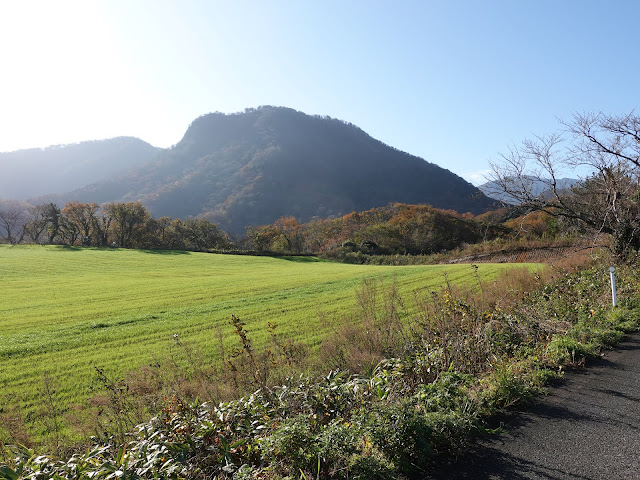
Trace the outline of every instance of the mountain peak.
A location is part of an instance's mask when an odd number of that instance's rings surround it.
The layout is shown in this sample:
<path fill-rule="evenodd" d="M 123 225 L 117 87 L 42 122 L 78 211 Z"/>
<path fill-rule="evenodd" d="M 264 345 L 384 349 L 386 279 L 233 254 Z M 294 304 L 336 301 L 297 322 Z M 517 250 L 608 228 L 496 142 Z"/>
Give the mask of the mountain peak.
<path fill-rule="evenodd" d="M 126 176 L 115 177 L 74 192 L 59 199 L 100 202 L 141 200 L 155 216 L 187 217 L 204 216 L 232 233 L 243 233 L 246 226 L 268 224 L 282 216 L 292 215 L 302 222 L 321 217 L 333 217 L 394 203 L 423 204 L 465 212 L 479 213 L 489 208 L 493 203 L 476 188 L 448 170 L 393 148 L 375 139 L 353 124 L 328 117 L 310 115 L 285 107 L 264 106 L 233 114 L 211 113 L 197 118 L 189 126 L 182 139 L 170 149 L 160 151 L 149 161 L 128 171 Z"/>

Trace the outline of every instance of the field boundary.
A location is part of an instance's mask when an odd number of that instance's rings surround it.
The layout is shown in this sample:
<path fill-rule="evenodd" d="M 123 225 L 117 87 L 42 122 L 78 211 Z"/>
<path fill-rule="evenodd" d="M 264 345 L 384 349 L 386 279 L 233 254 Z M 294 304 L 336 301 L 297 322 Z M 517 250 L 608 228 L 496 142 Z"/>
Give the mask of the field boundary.
<path fill-rule="evenodd" d="M 571 246 L 558 246 L 540 247 L 532 248 L 522 247 L 511 249 L 504 249 L 493 252 L 475 254 L 449 260 L 446 264 L 481 263 L 553 263 L 553 261 L 572 257 L 578 255 L 592 255 L 605 246 L 599 245 L 592 245 L 579 247 Z"/>

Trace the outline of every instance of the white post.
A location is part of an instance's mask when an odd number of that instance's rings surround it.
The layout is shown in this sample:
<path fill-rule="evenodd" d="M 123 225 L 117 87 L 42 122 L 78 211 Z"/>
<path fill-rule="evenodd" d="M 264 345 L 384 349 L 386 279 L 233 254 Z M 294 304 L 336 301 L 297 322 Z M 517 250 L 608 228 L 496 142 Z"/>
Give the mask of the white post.
<path fill-rule="evenodd" d="M 615 266 L 614 268 L 613 266 L 609 268 L 611 281 L 612 297 L 613 308 L 617 306 L 616 290 L 615 275 Z"/>

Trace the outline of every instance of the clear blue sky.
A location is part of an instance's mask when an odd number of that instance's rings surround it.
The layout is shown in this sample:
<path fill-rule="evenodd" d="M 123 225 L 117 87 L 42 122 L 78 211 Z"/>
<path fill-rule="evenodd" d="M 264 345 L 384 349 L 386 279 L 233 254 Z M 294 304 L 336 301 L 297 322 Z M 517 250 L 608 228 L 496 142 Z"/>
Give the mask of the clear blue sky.
<path fill-rule="evenodd" d="M 379 140 L 449 169 L 471 181 L 513 143 L 559 128 L 558 118 L 569 119 L 574 112 L 626 113 L 638 108 L 640 91 L 640 2 L 575 0 L 431 1 L 331 0 L 61 0 L 55 1 L 1 0 L 0 9 L 0 151 L 130 135 L 164 148 L 179 141 L 192 119 L 212 111 L 235 112 L 262 105 L 286 106 L 311 114 L 326 115 L 354 123 Z"/>

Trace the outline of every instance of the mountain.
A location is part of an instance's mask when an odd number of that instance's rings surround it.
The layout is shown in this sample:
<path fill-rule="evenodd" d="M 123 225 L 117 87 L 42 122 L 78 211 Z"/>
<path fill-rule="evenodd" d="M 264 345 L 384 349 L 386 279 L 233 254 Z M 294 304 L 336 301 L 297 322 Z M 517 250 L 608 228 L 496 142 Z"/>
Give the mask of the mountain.
<path fill-rule="evenodd" d="M 317 217 L 332 217 L 398 202 L 413 204 L 427 203 L 437 207 L 466 212 L 480 213 L 491 207 L 492 201 L 476 188 L 448 170 L 383 144 L 352 124 L 327 117 L 312 116 L 287 108 L 266 106 L 234 114 L 211 113 L 193 121 L 181 141 L 172 148 L 160 152 L 150 161 L 123 174 L 65 195 L 61 200 L 98 201 L 142 201 L 154 215 L 175 217 L 204 216 L 232 233 L 243 233 L 246 226 L 271 223 L 282 215 L 294 215 L 301 223 Z"/>
<path fill-rule="evenodd" d="M 159 149 L 139 139 L 130 137 L 120 137 L 107 140 L 90 141 L 67 145 L 52 146 L 42 149 L 29 149 L 0 153 L 0 198 L 21 200 L 42 195 L 67 192 L 110 177 L 136 165 L 142 164 L 158 153 Z"/>
<path fill-rule="evenodd" d="M 486 195 L 491 198 L 508 204 L 516 205 L 520 202 L 500 189 L 497 183 L 493 181 L 489 181 L 477 187 Z M 536 196 L 540 195 L 544 195 L 549 191 L 549 184 L 550 180 L 531 176 L 525 176 L 524 179 L 526 182 L 525 187 L 530 190 L 532 195 Z M 580 180 L 571 178 L 562 178 L 557 180 L 557 185 L 559 190 L 564 190 L 570 188 L 581 181 Z"/>
<path fill-rule="evenodd" d="M 416 157 L 394 149 L 371 137 L 356 126 L 332 118 L 313 116 L 282 107 L 262 107 L 235 114 L 212 113 L 198 118 L 189 127 L 181 141 L 172 148 L 158 153 L 153 160 L 109 180 L 88 186 L 64 197 L 84 201 L 142 201 L 156 217 L 165 215 L 181 218 L 200 215 L 218 223 L 230 232 L 242 233 L 246 226 L 270 223 L 282 215 L 291 215 L 304 222 L 316 217 L 329 217 L 386 205 L 391 202 L 428 203 L 436 207 L 479 213 L 489 208 L 493 202 L 473 186 L 449 171 Z"/>

